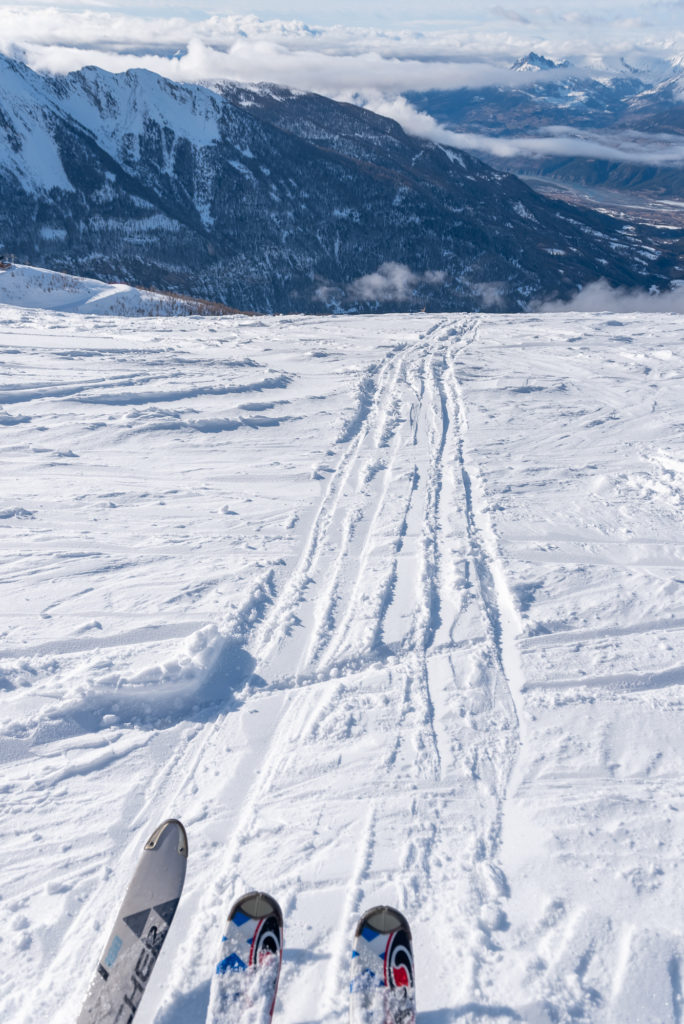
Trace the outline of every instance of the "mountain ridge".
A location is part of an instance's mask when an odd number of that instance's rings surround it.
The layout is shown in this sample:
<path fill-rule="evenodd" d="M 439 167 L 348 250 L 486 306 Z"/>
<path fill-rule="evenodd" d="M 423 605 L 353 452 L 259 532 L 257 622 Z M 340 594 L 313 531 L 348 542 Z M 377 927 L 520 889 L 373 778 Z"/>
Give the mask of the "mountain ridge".
<path fill-rule="evenodd" d="M 519 84 L 408 92 L 405 97 L 417 109 L 432 116 L 441 125 L 454 131 L 511 140 L 511 155 L 494 155 L 484 140 L 482 150 L 472 149 L 474 156 L 481 152 L 492 166 L 510 173 L 535 176 L 541 175 L 570 184 L 605 187 L 628 191 L 637 188 L 656 197 L 684 199 L 684 173 L 680 159 L 663 159 L 663 147 L 676 148 L 684 132 L 684 62 L 676 60 L 654 62 L 654 66 L 636 66 L 623 58 L 592 69 L 587 63 L 559 62 L 532 52 L 513 63 L 512 69 L 538 73 L 522 76 Z M 567 138 L 566 145 L 549 151 L 543 144 L 536 148 L 529 141 L 554 137 L 560 133 Z M 613 158 L 590 152 L 592 142 L 615 149 Z M 524 139 L 524 147 L 516 151 L 515 139 Z M 632 154 L 628 145 L 621 153 L 623 142 L 632 142 Z M 573 147 L 573 137 L 580 141 Z"/>
<path fill-rule="evenodd" d="M 0 163 L 6 170 L 0 181 L 0 248 L 16 252 L 18 261 L 83 275 L 169 290 L 261 312 L 399 311 L 419 308 L 520 310 L 541 297 L 570 297 L 580 285 L 600 277 L 627 287 L 667 287 L 677 259 L 654 234 L 627 233 L 617 222 L 542 198 L 515 177 L 503 174 L 465 153 L 408 135 L 397 123 L 353 105 L 274 86 L 186 85 L 140 70 L 115 75 L 92 67 L 63 76 L 40 75 L 18 62 L 0 57 Z M 389 266 L 404 267 L 403 285 L 368 291 L 357 284 Z"/>

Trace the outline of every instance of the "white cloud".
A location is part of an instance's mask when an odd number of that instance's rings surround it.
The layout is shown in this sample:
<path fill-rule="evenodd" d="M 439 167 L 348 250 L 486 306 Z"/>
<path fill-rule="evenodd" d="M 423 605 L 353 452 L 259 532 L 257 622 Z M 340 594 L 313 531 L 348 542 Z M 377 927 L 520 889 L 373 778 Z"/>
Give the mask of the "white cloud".
<path fill-rule="evenodd" d="M 684 313 L 684 281 L 675 281 L 672 291 L 652 292 L 637 289 L 615 288 L 602 278 L 586 286 L 568 302 L 555 301 L 544 303 L 536 307 L 536 311 L 543 312 L 609 312 L 616 313 L 659 312 Z"/>
<path fill-rule="evenodd" d="M 504 308 L 506 301 L 507 286 L 505 281 L 472 283 L 472 291 L 479 295 L 482 309 L 491 312 Z"/>
<path fill-rule="evenodd" d="M 491 9 L 491 13 L 508 20 L 522 24 L 530 24 L 530 19 L 526 17 L 517 10 L 512 8 L 505 8 L 501 6 L 496 6 Z"/>
<path fill-rule="evenodd" d="M 374 92 L 393 95 L 408 90 L 475 88 L 491 85 L 505 86 L 521 82 L 521 74 L 479 58 L 467 60 L 419 58 L 388 56 L 369 47 L 353 52 L 347 41 L 334 53 L 325 44 L 319 49 L 298 38 L 301 48 L 279 38 L 258 32 L 252 36 L 238 36 L 220 49 L 214 42 L 210 45 L 196 29 L 183 39 L 181 54 L 140 51 L 140 43 L 134 54 L 119 45 L 100 48 L 84 40 L 76 45 L 27 41 L 9 43 L 6 30 L 0 29 L 0 51 L 24 60 L 37 71 L 62 74 L 93 64 L 113 72 L 144 68 L 177 81 L 188 82 L 215 79 L 225 79 L 246 82 L 268 81 L 298 89 L 319 92 L 334 98 L 359 92 Z M 172 36 L 168 49 L 174 49 L 176 39 Z M 547 72 L 547 77 L 567 72 Z"/>
<path fill-rule="evenodd" d="M 353 301 L 374 302 L 394 302 L 407 300 L 420 284 L 441 285 L 446 279 L 446 272 L 441 270 L 429 270 L 423 273 L 417 273 L 411 270 L 409 266 L 395 262 L 385 262 L 374 272 L 358 278 L 344 286 L 344 292 L 347 298 Z M 317 298 L 324 302 L 338 300 L 341 296 L 341 290 L 335 287 L 323 286 L 316 291 Z"/>
<path fill-rule="evenodd" d="M 508 158 L 518 156 L 535 157 L 554 156 L 579 157 L 634 164 L 663 165 L 675 165 L 684 163 L 684 141 L 681 136 L 649 133 L 623 132 L 612 137 L 607 132 L 601 136 L 591 133 L 572 132 L 565 127 L 547 129 L 547 135 L 500 138 L 468 133 L 452 133 L 452 144 L 460 148 Z"/>
<path fill-rule="evenodd" d="M 582 157 L 635 164 L 660 165 L 675 165 L 684 163 L 684 141 L 681 136 L 631 132 L 623 133 L 608 143 L 605 134 L 601 137 L 587 133 L 565 134 L 570 130 L 563 128 L 549 128 L 544 136 L 505 138 L 453 131 L 440 124 L 431 116 L 418 110 L 403 97 L 386 98 L 378 93 L 371 93 L 364 97 L 365 105 L 377 113 L 396 120 L 408 134 L 428 139 L 438 144 L 475 152 L 484 156 L 513 157 L 557 156 Z"/>
<path fill-rule="evenodd" d="M 376 89 L 396 94 L 412 89 L 448 88 L 525 81 L 522 75 L 507 70 L 512 60 L 533 49 L 553 57 L 589 54 L 600 63 L 607 53 L 622 56 L 639 45 L 633 59 L 642 61 L 652 54 L 665 59 L 684 50 L 684 31 L 679 30 L 624 33 L 612 11 L 599 38 L 593 28 L 587 39 L 568 31 L 568 11 L 562 18 L 552 10 L 495 7 L 481 10 L 459 10 L 439 25 L 434 0 L 424 17 L 435 25 L 431 32 L 396 26 L 392 30 L 337 24 L 313 27 L 297 20 L 262 20 L 254 15 L 172 16 L 139 17 L 131 10 L 82 5 L 8 4 L 0 1 L 0 50 L 7 53 L 17 46 L 33 66 L 54 71 L 76 70 L 88 61 L 115 70 L 139 66 L 186 81 L 193 75 L 206 78 L 212 75 L 252 81 L 267 80 L 328 93 L 335 89 Z M 573 22 L 581 33 L 587 31 L 587 9 Z M 191 40 L 195 46 L 194 54 L 184 54 Z M 321 11 L 331 20 L 328 4 Z M 399 11 L 393 25 L 402 25 Z M 302 10 L 294 2 L 288 9 Z"/>

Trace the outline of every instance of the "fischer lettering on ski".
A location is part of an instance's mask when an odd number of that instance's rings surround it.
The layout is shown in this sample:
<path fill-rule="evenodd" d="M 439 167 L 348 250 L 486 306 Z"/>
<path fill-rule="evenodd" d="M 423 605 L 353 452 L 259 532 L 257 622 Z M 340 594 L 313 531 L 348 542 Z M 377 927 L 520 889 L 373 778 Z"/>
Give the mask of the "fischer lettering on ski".
<path fill-rule="evenodd" d="M 116 922 L 107 942 L 76 1024 L 131 1024 L 139 1006 L 177 908 L 184 883 L 188 851 L 187 836 L 181 823 L 172 818 L 159 826 L 146 843 L 138 865 L 126 891 Z"/>

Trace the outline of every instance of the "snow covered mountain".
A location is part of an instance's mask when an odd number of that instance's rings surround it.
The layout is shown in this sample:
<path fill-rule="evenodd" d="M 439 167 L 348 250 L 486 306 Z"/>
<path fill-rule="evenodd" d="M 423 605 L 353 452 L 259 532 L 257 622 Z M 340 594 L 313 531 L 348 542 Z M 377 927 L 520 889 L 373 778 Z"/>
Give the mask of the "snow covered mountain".
<path fill-rule="evenodd" d="M 660 196 L 684 198 L 684 173 L 681 160 L 662 163 L 663 143 L 680 141 L 684 133 L 684 72 L 681 61 L 653 60 L 637 56 L 619 60 L 555 61 L 533 52 L 513 63 L 512 70 L 539 73 L 520 80 L 522 84 L 406 94 L 412 103 L 452 129 L 511 139 L 535 136 L 563 128 L 574 130 L 580 139 L 617 144 L 633 135 L 643 154 L 639 161 L 573 155 L 570 144 L 566 154 L 529 153 L 505 157 L 487 156 L 494 166 L 516 173 L 548 175 L 562 181 L 624 189 L 641 189 Z M 653 154 L 653 162 L 648 162 L 649 145 Z"/>
<path fill-rule="evenodd" d="M 409 94 L 412 100 L 420 99 L 436 114 L 456 125 L 468 126 L 494 134 L 511 135 L 553 124 L 563 123 L 574 127 L 608 130 L 640 129 L 654 134 L 663 131 L 684 132 L 684 70 L 681 63 L 665 61 L 638 66 L 627 61 L 611 62 L 604 59 L 597 64 L 553 60 L 533 52 L 513 63 L 511 70 L 539 73 L 521 76 L 521 85 L 483 87 Z"/>
<path fill-rule="evenodd" d="M 527 56 L 517 59 L 512 66 L 512 70 L 525 72 L 546 71 L 569 67 L 569 61 L 555 61 L 531 51 Z"/>
<path fill-rule="evenodd" d="M 682 738 L 684 663 L 684 425 L 682 317 L 668 315 L 447 315 L 129 320 L 4 309 L 0 318 L 0 454 L 0 732 L 2 852 L 0 859 L 0 1020 L 9 1024 L 73 1024 L 143 842 L 163 818 L 180 817 L 188 829 L 189 861 L 184 895 L 134 1024 L 202 1024 L 228 905 L 249 888 L 271 891 L 285 911 L 285 955 L 274 1024 L 346 1024 L 352 930 L 360 910 L 388 901 L 408 915 L 414 933 L 419 1024 L 680 1024 L 683 969 L 684 749 Z"/>
<path fill-rule="evenodd" d="M 16 252 L 18 260 L 97 278 L 122 280 L 217 300 L 237 308 L 276 311 L 522 308 L 533 298 L 568 297 L 582 284 L 603 277 L 615 285 L 664 287 L 677 257 L 656 234 L 624 231 L 609 218 L 583 213 L 541 197 L 517 180 L 461 153 L 407 135 L 393 122 L 357 107 L 283 89 L 183 86 L 142 70 L 114 76 L 92 67 L 63 77 L 43 76 L 0 56 L 0 248 Z"/>

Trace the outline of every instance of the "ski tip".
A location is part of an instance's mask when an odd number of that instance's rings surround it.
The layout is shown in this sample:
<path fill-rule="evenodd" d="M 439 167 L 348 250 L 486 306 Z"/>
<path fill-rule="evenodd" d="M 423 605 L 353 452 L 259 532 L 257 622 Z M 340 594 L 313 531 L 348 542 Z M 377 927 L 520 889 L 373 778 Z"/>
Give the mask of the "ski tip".
<path fill-rule="evenodd" d="M 228 918 L 232 919 L 238 912 L 254 919 L 258 919 L 275 916 L 282 928 L 283 916 L 280 906 L 272 896 L 260 891 L 251 891 L 239 898 L 233 905 Z"/>
<path fill-rule="evenodd" d="M 356 929 L 356 936 L 360 935 L 365 927 L 369 927 L 380 934 L 388 934 L 401 930 L 406 932 L 409 938 L 411 937 L 410 927 L 405 916 L 393 907 L 385 906 L 378 906 L 368 910 L 362 914 Z"/>
<path fill-rule="evenodd" d="M 187 835 L 184 827 L 180 821 L 176 819 L 168 819 L 156 828 L 143 848 L 147 851 L 152 851 L 158 849 L 162 844 L 166 845 L 175 842 L 177 845 L 177 851 L 180 856 L 187 859 L 188 855 L 188 844 Z"/>

